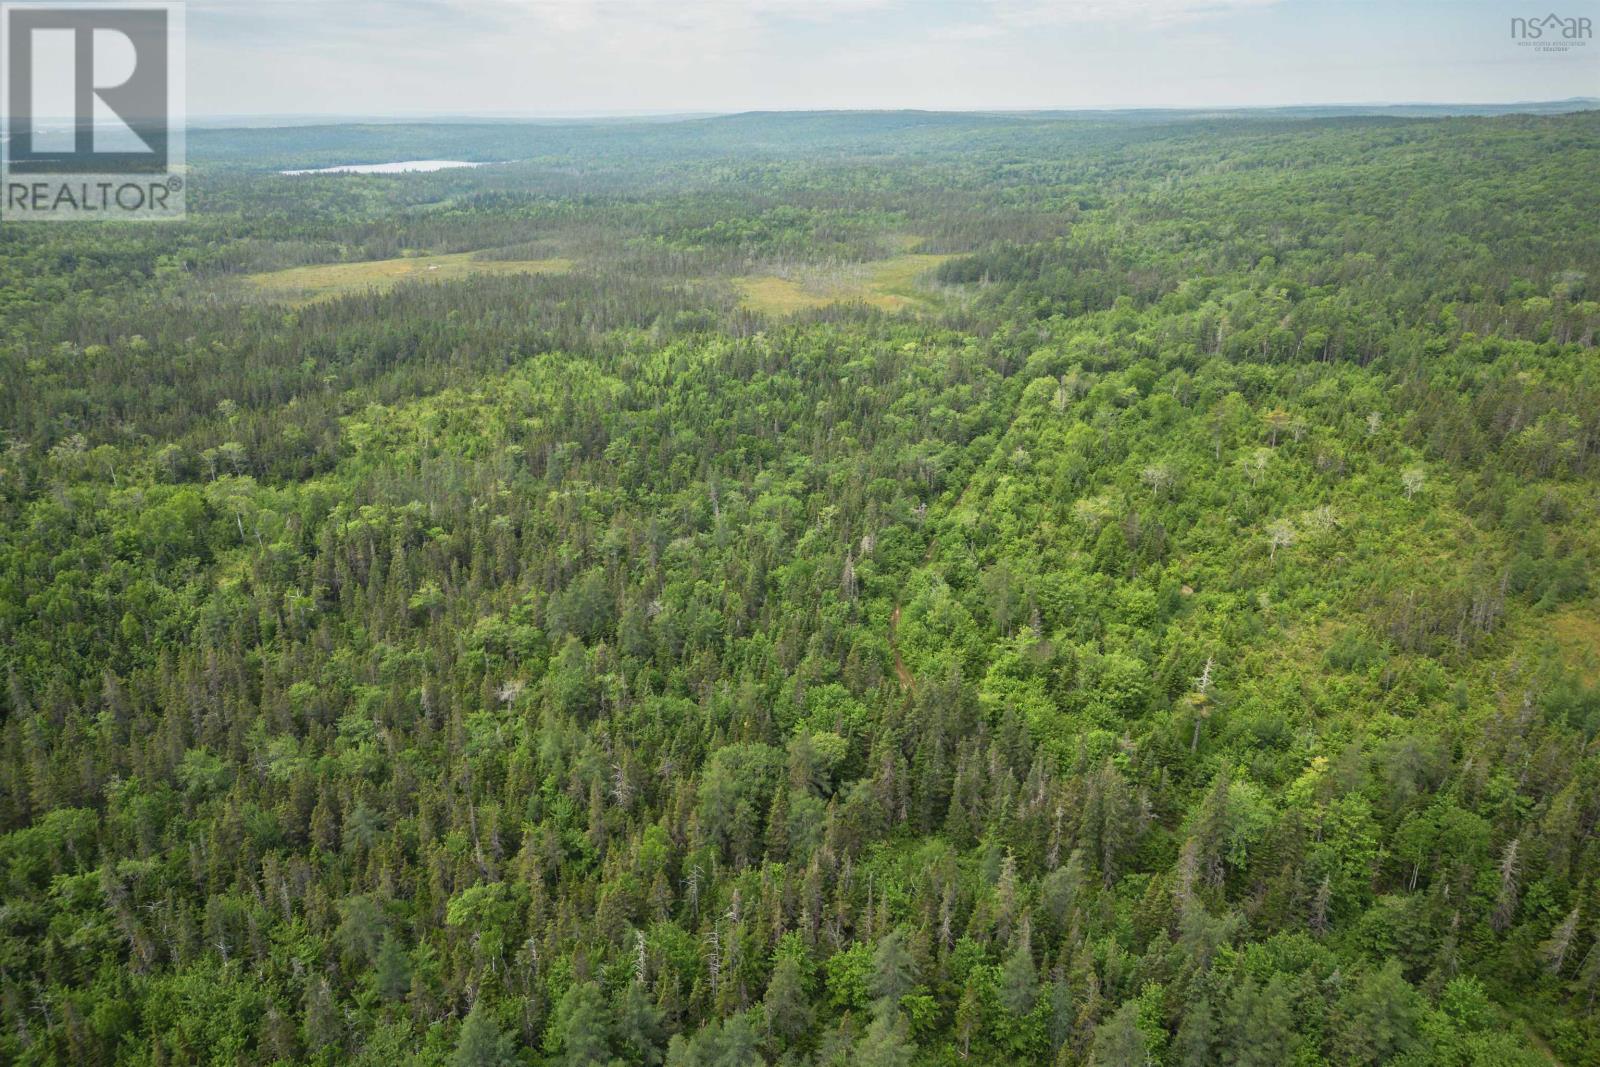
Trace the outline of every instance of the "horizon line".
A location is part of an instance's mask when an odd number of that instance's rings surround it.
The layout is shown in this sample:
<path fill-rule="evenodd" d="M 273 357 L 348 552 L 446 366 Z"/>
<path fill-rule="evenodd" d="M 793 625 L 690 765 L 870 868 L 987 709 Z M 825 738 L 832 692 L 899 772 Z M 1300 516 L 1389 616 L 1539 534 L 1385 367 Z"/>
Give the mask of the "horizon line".
<path fill-rule="evenodd" d="M 1310 109 L 1435 108 L 1511 108 L 1585 104 L 1600 105 L 1600 96 L 1576 96 L 1559 98 L 1504 100 L 1393 100 L 1240 104 L 1003 106 L 958 108 L 869 106 L 853 107 L 753 107 L 724 110 L 702 109 L 584 111 L 404 111 L 375 113 L 359 112 L 222 112 L 189 114 L 189 124 L 230 120 L 303 120 L 320 124 L 379 121 L 578 121 L 651 119 L 655 120 L 717 118 L 764 114 L 891 114 L 1008 115 L 1079 113 L 1264 111 Z"/>

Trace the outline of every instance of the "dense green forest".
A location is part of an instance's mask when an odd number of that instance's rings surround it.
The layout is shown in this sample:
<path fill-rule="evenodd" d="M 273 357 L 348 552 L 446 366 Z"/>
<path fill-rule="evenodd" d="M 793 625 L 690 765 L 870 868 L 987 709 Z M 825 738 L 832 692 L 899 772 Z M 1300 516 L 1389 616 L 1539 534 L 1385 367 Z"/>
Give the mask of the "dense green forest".
<path fill-rule="evenodd" d="M 1600 1062 L 1600 233 L 1593 210 L 1600 113 L 1482 116 L 789 114 L 651 123 L 335 127 L 194 132 L 187 222 L 0 227 L 0 1061 L 21 1064 L 861 1065 L 1574 1065 Z M 462 274 L 321 294 L 270 288 L 300 268 L 469 252 Z M 507 164 L 405 175 L 280 176 L 282 168 L 446 156 Z M 833 285 L 841 297 L 780 315 L 750 280 Z M 867 299 L 875 263 L 927 264 L 892 306 Z M 570 265 L 543 273 L 487 270 L 524 261 Z"/>

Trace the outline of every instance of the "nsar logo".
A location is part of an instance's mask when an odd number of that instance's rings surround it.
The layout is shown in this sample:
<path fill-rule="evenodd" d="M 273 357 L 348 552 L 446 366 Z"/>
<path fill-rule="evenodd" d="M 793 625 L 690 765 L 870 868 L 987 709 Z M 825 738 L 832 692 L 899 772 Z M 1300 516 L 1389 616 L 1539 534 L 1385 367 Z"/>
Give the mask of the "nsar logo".
<path fill-rule="evenodd" d="M 1566 17 L 1552 13 L 1542 17 L 1515 17 L 1511 19 L 1510 33 L 1513 40 L 1520 46 L 1543 52 L 1565 52 L 1577 47 L 1584 47 L 1593 38 L 1593 23 L 1591 18 L 1584 16 Z"/>

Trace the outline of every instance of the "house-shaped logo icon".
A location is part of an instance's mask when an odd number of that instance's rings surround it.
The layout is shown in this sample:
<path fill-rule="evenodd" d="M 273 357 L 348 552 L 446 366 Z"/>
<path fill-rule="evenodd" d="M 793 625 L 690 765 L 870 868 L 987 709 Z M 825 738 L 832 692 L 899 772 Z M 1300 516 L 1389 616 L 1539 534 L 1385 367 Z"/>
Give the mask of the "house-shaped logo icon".
<path fill-rule="evenodd" d="M 1517 17 L 1511 19 L 1511 36 L 1518 41 L 1527 42 L 1539 41 L 1564 43 L 1568 45 L 1583 43 L 1593 37 L 1593 23 L 1591 18 L 1584 16 L 1565 17 L 1553 12 L 1541 18 L 1529 18 Z"/>

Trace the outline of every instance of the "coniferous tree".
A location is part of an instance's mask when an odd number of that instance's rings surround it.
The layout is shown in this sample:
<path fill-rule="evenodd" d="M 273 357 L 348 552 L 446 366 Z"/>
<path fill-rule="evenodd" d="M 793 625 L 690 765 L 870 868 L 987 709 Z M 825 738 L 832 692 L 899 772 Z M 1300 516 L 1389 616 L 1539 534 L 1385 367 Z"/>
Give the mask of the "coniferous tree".
<path fill-rule="evenodd" d="M 1363 976 L 1348 989 L 1338 1003 L 1339 1030 L 1338 1044 L 1346 1062 L 1361 1064 L 1387 1063 L 1417 1047 L 1420 1039 L 1420 1025 L 1426 1006 L 1419 994 L 1403 977 L 1399 963 L 1393 960 L 1380 969 Z"/>
<path fill-rule="evenodd" d="M 599 988 L 593 982 L 578 982 L 569 987 L 555 1007 L 544 1037 L 544 1048 L 566 1067 L 595 1067 L 609 1062 L 612 1025 L 609 1009 Z"/>
<path fill-rule="evenodd" d="M 899 1010 L 888 1010 L 876 1013 L 854 1050 L 854 1062 L 864 1067 L 910 1067 L 917 1050 L 908 1037 L 906 1019 Z"/>
<path fill-rule="evenodd" d="M 764 1016 L 769 1030 L 786 1044 L 794 1042 L 810 1029 L 813 1019 L 813 1013 L 805 992 L 802 972 L 798 961 L 790 955 L 779 957 L 774 967 L 763 1001 Z"/>
<path fill-rule="evenodd" d="M 398 938 L 390 931 L 383 936 L 374 966 L 374 977 L 377 990 L 382 997 L 389 1001 L 403 1000 L 410 990 L 412 979 L 409 962 L 405 951 Z"/>
<path fill-rule="evenodd" d="M 1096 1067 L 1146 1067 L 1150 1062 L 1149 1042 L 1139 1025 L 1137 1001 L 1129 1001 L 1096 1028 L 1091 1063 Z"/>
<path fill-rule="evenodd" d="M 1225 1061 L 1238 1067 L 1264 1067 L 1285 1062 L 1297 1046 L 1291 1000 L 1280 975 L 1273 975 L 1264 985 L 1248 976 L 1232 988 L 1223 1017 L 1227 1035 L 1222 1046 Z"/>
<path fill-rule="evenodd" d="M 463 1022 L 452 1058 L 452 1067 L 508 1067 L 515 1062 L 511 1037 L 503 1033 L 480 999 L 475 1003 Z"/>
<path fill-rule="evenodd" d="M 872 994 L 876 999 L 885 1003 L 888 1009 L 897 1010 L 902 997 L 909 993 L 915 982 L 914 962 L 904 943 L 904 935 L 898 930 L 892 930 L 880 939 L 873 954 Z"/>
<path fill-rule="evenodd" d="M 617 1012 L 615 1031 L 618 1047 L 627 1062 L 653 1067 L 661 1062 L 666 1038 L 661 1011 L 652 1000 L 641 982 L 636 981 L 629 984 L 624 993 Z"/>
<path fill-rule="evenodd" d="M 1024 923 L 1014 940 L 1014 944 L 1002 968 L 999 989 L 999 998 L 1006 1011 L 1015 1016 L 1025 1016 L 1031 1012 L 1038 998 L 1039 986 L 1037 972 L 1032 955 L 1031 940 L 1028 924 Z"/>

